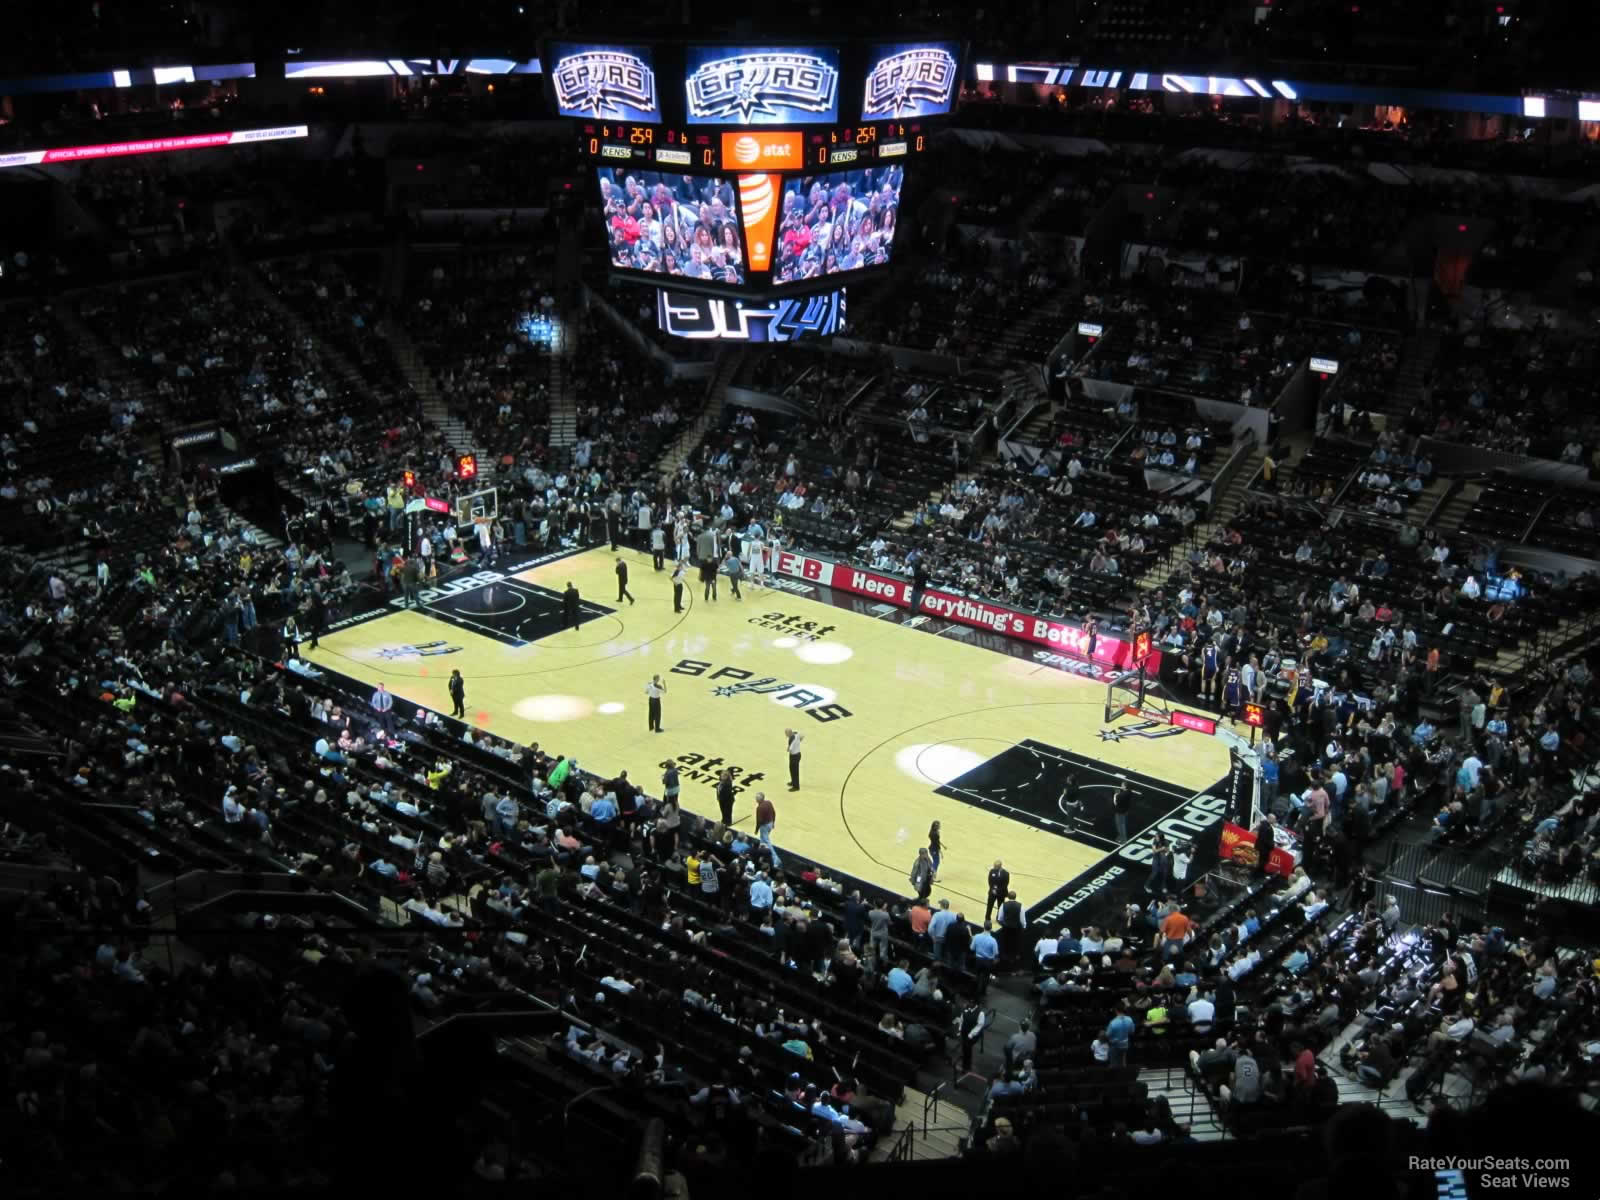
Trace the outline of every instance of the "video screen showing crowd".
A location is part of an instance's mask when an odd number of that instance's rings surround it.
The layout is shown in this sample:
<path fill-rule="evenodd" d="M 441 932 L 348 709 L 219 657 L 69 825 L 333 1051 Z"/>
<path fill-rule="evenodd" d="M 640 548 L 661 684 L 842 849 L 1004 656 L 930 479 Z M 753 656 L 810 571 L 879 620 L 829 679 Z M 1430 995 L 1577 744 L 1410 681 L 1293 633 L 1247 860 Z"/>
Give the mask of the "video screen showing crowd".
<path fill-rule="evenodd" d="M 778 231 L 773 283 L 789 283 L 888 264 L 897 227 L 903 168 L 891 166 L 803 177 L 786 188 L 783 211 Z"/>
<path fill-rule="evenodd" d="M 608 233 L 611 262 L 618 269 L 729 284 L 744 283 L 746 263 L 734 188 L 726 178 L 681 176 L 608 167 L 598 172 L 601 202 Z"/>

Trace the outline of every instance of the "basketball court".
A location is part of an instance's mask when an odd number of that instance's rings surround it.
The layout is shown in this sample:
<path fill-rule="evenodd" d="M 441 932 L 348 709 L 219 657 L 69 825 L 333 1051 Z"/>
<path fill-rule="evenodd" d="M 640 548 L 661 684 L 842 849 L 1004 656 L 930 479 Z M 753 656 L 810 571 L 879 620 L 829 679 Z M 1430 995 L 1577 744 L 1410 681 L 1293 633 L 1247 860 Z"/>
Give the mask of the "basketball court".
<path fill-rule="evenodd" d="M 666 760 L 679 763 L 684 808 L 715 818 L 715 776 L 727 766 L 736 772 L 736 825 L 750 832 L 755 792 L 764 790 L 777 808 L 774 844 L 901 894 L 932 820 L 941 821 L 945 856 L 934 894 L 981 920 L 989 866 L 1002 858 L 1023 904 L 1036 911 L 1075 881 L 1091 877 L 1116 855 L 1138 862 L 1153 827 L 1167 828 L 1228 773 L 1228 749 L 1204 734 L 1127 719 L 1106 725 L 1106 685 L 1062 669 L 1028 647 L 975 645 L 963 630 L 944 630 L 889 606 L 786 578 L 769 588 L 744 584 L 739 602 L 720 579 L 718 600 L 705 600 L 692 571 L 683 613 L 674 613 L 669 571 L 656 572 L 646 554 L 623 550 L 636 603 L 616 602 L 615 554 L 596 549 L 534 561 L 512 558 L 421 593 L 419 608 L 404 609 L 400 600 L 345 621 L 302 654 L 319 667 L 371 686 L 382 680 L 403 701 L 448 714 L 447 678 L 459 669 L 466 682 L 468 721 L 496 736 L 576 756 L 584 769 L 608 776 L 624 769 L 654 795 Z M 1127 845 L 1119 844 L 1109 799 L 1124 777 L 1135 795 Z M 648 732 L 644 686 L 654 673 L 667 682 L 662 733 Z M 784 729 L 803 733 L 802 789 L 789 793 Z M 570 580 L 582 595 L 578 627 L 562 630 L 562 593 Z M 1066 773 L 1077 775 L 1080 806 L 1059 804 Z"/>

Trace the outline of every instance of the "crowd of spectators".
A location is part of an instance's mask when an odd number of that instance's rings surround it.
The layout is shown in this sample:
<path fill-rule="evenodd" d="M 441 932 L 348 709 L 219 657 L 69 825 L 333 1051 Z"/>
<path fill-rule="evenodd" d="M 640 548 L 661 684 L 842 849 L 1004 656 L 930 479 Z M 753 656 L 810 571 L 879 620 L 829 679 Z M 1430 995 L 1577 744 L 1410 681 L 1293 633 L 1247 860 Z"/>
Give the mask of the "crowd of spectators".
<path fill-rule="evenodd" d="M 1496 328 L 1484 321 L 1465 317 L 1445 333 L 1421 398 L 1419 415 L 1425 431 L 1437 438 L 1575 464 L 1593 471 L 1600 467 L 1600 442 L 1593 421 L 1573 398 L 1585 390 L 1597 352 L 1592 341 L 1544 319 L 1531 328 Z"/>
<path fill-rule="evenodd" d="M 1464 923 L 1450 911 L 1414 928 L 1404 923 L 1397 898 L 1381 893 L 1370 866 L 1320 889 L 1302 867 L 1286 878 L 1199 879 L 1156 875 L 1175 860 L 1158 845 L 1152 868 L 1155 896 L 1129 905 L 1114 925 L 1043 931 L 1034 947 L 1039 1013 L 1006 1046 L 1008 1071 L 991 1086 L 980 1138 L 989 1154 L 1007 1154 L 1032 1140 L 1065 1138 L 1087 1156 L 1106 1146 L 1143 1146 L 1194 1139 L 1167 1099 L 1140 1079 L 1139 1070 L 1183 1065 L 1216 1121 L 1238 1137 L 1323 1122 L 1345 1101 L 1368 1096 L 1367 1120 L 1381 1128 L 1378 1106 L 1401 1091 L 1421 1112 L 1450 1094 L 1526 1084 L 1588 1086 L 1593 1077 L 1598 1006 L 1590 952 L 1543 933 L 1515 937 L 1496 925 Z M 1429 787 L 1425 777 L 1385 788 L 1378 804 L 1409 805 Z M 1326 820 L 1329 785 L 1314 779 L 1301 825 Z"/>
<path fill-rule="evenodd" d="M 559 316 L 547 252 L 526 250 L 515 253 L 481 251 L 416 259 L 410 266 L 403 322 L 433 377 L 440 399 L 489 447 L 500 453 L 541 456 L 549 435 L 550 379 L 548 360 L 555 351 L 554 330 Z"/>

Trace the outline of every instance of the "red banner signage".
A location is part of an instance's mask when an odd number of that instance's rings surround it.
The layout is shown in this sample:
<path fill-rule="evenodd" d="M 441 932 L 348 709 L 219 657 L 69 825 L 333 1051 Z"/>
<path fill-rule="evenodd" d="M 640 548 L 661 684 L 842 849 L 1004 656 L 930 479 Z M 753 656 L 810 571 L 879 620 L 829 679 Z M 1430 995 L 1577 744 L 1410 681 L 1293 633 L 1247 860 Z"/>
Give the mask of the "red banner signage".
<path fill-rule="evenodd" d="M 1132 641 L 1103 634 L 1095 634 L 1090 655 L 1091 636 L 1083 627 L 928 587 L 921 596 L 918 614 L 990 631 L 1114 667 L 1127 668 L 1134 666 Z M 779 573 L 858 595 L 869 596 L 901 608 L 911 608 L 912 583 L 841 563 L 781 551 L 774 564 Z M 1146 661 L 1149 672 L 1159 672 L 1161 653 L 1152 648 Z"/>
<path fill-rule="evenodd" d="M 1170 723 L 1175 726 L 1209 735 L 1215 734 L 1216 728 L 1216 719 L 1180 710 L 1172 710 L 1170 719 Z"/>
<path fill-rule="evenodd" d="M 182 151 L 308 137 L 308 126 L 191 134 L 115 143 L 84 145 L 0 154 L 0 169 L 8 168 Z"/>

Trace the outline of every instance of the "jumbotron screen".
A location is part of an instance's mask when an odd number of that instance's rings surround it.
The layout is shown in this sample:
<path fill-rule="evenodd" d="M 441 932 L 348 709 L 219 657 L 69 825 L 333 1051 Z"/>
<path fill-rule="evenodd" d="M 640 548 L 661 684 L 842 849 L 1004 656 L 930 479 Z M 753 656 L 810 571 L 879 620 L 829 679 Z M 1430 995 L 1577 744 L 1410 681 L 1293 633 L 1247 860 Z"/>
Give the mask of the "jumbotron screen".
<path fill-rule="evenodd" d="M 746 282 L 746 259 L 735 189 L 725 177 L 699 177 L 604 167 L 597 172 L 601 211 L 606 223 L 610 262 L 616 270 L 738 286 Z"/>
<path fill-rule="evenodd" d="M 898 224 L 900 195 L 904 172 L 900 166 L 887 166 L 793 178 L 785 183 L 782 215 L 776 237 L 772 281 L 777 286 L 888 265 Z"/>

